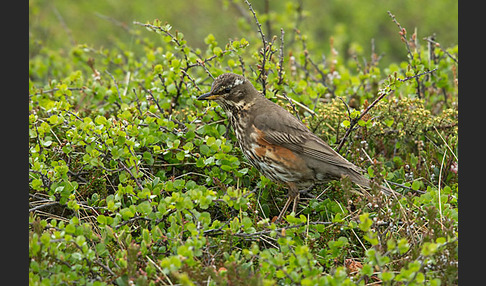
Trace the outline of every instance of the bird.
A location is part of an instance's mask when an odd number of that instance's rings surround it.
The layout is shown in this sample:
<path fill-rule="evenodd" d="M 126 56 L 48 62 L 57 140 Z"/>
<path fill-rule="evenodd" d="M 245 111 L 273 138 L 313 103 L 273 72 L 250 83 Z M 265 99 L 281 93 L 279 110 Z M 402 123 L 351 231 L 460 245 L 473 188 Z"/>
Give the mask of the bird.
<path fill-rule="evenodd" d="M 288 188 L 288 198 L 279 215 L 274 221 L 279 222 L 293 201 L 293 210 L 295 214 L 300 196 L 300 191 L 312 188 L 315 184 L 338 180 L 346 176 L 354 183 L 363 187 L 370 188 L 370 180 L 363 175 L 363 170 L 347 160 L 314 133 L 302 122 L 284 108 L 268 99 L 254 87 L 250 80 L 241 75 L 233 73 L 223 73 L 213 81 L 210 91 L 199 96 L 197 100 L 212 100 L 218 103 L 223 109 L 236 136 L 239 147 L 246 158 L 260 173 L 275 183 L 286 184 Z M 400 194 L 382 185 L 379 189 L 387 195 Z"/>

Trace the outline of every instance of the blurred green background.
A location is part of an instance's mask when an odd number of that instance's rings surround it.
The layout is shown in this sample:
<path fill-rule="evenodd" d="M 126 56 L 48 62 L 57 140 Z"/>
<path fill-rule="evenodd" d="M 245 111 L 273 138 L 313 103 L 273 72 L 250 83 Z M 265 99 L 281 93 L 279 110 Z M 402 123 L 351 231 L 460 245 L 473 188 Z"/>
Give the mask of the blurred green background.
<path fill-rule="evenodd" d="M 29 0 L 29 22 L 30 52 L 31 57 L 40 48 L 68 50 L 76 44 L 86 44 L 94 49 L 116 47 L 137 52 L 138 48 L 134 41 L 135 35 L 156 39 L 158 35 L 146 31 L 139 26 L 133 25 L 133 21 L 145 22 L 157 19 L 172 25 L 173 29 L 183 33 L 189 45 L 195 48 L 204 47 L 204 38 L 211 32 L 222 46 L 231 38 L 249 38 L 248 33 L 256 33 L 256 27 L 247 5 L 241 0 L 201 0 L 193 1 L 161 0 L 157 1 L 111 0 L 104 1 L 94 0 L 71 1 L 61 0 Z M 386 12 L 391 11 L 410 36 L 416 27 L 420 44 L 425 45 L 423 38 L 434 34 L 443 47 L 449 47 L 458 43 L 458 1 L 450 0 L 407 1 L 403 0 L 376 0 L 372 1 L 352 0 L 252 0 L 252 4 L 257 13 L 266 35 L 280 35 L 280 27 L 284 28 L 286 42 L 290 42 L 296 26 L 309 39 L 307 48 L 315 54 L 321 53 L 328 54 L 330 50 L 330 38 L 334 38 L 334 49 L 348 56 L 352 51 L 367 57 L 371 52 L 371 39 L 374 39 L 375 53 L 385 55 L 379 64 L 383 65 L 406 59 L 406 50 L 398 34 L 398 29 Z M 291 15 L 292 22 L 282 15 Z"/>

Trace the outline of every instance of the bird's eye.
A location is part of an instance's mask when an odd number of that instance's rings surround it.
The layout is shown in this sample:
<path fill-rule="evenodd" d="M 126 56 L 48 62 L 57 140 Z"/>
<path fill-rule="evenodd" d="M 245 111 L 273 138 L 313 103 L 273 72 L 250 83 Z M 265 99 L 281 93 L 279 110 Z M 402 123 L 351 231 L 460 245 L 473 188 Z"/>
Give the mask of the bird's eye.
<path fill-rule="evenodd" d="M 223 91 L 226 93 L 228 93 L 232 90 L 231 89 L 230 87 L 226 87 L 226 89 L 225 87 Z"/>

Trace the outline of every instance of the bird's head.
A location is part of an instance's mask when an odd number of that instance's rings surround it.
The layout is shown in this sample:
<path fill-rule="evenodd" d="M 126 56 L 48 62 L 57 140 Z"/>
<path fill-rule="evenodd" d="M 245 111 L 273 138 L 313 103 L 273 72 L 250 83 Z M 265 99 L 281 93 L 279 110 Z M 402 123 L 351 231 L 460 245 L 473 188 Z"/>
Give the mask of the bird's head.
<path fill-rule="evenodd" d="M 217 77 L 213 83 L 210 91 L 198 97 L 197 100 L 214 100 L 223 107 L 226 112 L 230 111 L 234 111 L 234 109 L 240 109 L 251 102 L 255 95 L 259 95 L 258 92 L 249 81 L 243 76 L 231 73 L 226 73 Z"/>

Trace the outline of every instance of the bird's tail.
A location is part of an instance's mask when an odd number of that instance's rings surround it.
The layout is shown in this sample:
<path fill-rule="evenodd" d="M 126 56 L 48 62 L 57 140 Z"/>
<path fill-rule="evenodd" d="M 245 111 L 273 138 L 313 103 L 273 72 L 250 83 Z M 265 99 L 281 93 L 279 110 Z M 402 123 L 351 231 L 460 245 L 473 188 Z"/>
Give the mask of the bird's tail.
<path fill-rule="evenodd" d="M 392 189 L 385 186 L 380 186 L 380 191 L 389 196 L 402 196 L 401 194 L 397 192 Z"/>
<path fill-rule="evenodd" d="M 353 173 L 350 177 L 351 181 L 363 187 L 370 188 L 371 188 L 371 181 L 362 175 L 361 174 Z M 384 195 L 397 197 L 398 196 L 402 196 L 401 194 L 397 192 L 392 189 L 382 185 L 381 187 L 380 185 L 380 191 L 386 194 Z"/>

